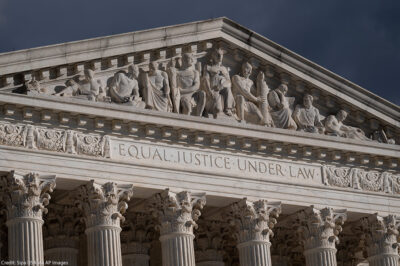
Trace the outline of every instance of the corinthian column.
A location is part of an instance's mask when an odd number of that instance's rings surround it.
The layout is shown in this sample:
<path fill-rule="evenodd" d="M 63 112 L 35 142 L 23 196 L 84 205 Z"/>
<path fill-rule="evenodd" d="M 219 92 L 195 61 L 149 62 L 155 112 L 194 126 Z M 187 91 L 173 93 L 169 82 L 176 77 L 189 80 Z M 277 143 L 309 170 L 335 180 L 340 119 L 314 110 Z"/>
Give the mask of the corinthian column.
<path fill-rule="evenodd" d="M 81 217 L 79 211 L 76 207 L 66 206 L 55 204 L 49 204 L 49 213 L 46 218 L 46 222 L 44 226 L 45 229 L 44 234 L 44 244 L 46 265 L 59 265 L 60 260 L 61 261 L 67 262 L 69 266 L 78 266 L 79 237 L 83 232 L 83 226 L 80 220 Z"/>
<path fill-rule="evenodd" d="M 361 220 L 361 226 L 364 234 L 363 234 L 365 241 L 365 250 L 368 256 L 367 260 L 368 260 L 370 266 L 399 266 L 399 252 L 398 248 L 399 244 L 398 242 L 400 222 L 400 218 L 393 215 L 389 215 L 384 217 L 374 214 Z"/>
<path fill-rule="evenodd" d="M 106 183 L 103 185 L 97 184 L 92 180 L 89 184 L 80 187 L 78 194 L 78 206 L 84 211 L 86 227 L 85 232 L 87 236 L 88 254 L 88 264 L 91 266 L 122 266 L 122 261 L 120 235 L 121 230 L 120 223 L 124 218 L 122 215 L 128 207 L 127 202 L 133 194 L 133 189 L 132 185 L 119 186 L 112 182 Z"/>
<path fill-rule="evenodd" d="M 42 176 L 32 173 L 25 175 L 20 175 L 12 171 L 9 175 L 1 177 L 1 187 L 2 195 L 7 207 L 7 217 L 8 237 L 9 241 L 8 248 L 9 261 L 19 261 L 25 263 L 24 265 L 43 265 L 44 261 L 42 225 L 43 225 L 43 213 L 47 213 L 47 209 L 44 207 L 48 205 L 50 198 L 48 192 L 52 192 L 55 187 L 55 176 Z"/>
<path fill-rule="evenodd" d="M 338 236 L 342 229 L 341 227 L 346 219 L 346 210 L 335 210 L 331 208 L 326 208 L 319 210 L 312 206 L 297 214 L 300 221 L 299 233 L 304 247 L 304 253 L 306 260 L 306 266 L 337 266 L 336 251 L 336 245 L 338 242 Z"/>
<path fill-rule="evenodd" d="M 200 211 L 206 203 L 205 194 L 196 194 L 185 191 L 178 193 L 169 192 L 169 189 L 157 194 L 151 199 L 151 207 L 155 216 L 157 217 L 160 225 L 160 238 L 162 249 L 162 260 L 163 266 L 195 266 L 195 257 L 193 240 L 194 240 L 193 228 L 197 226 L 195 220 L 196 222 L 201 214 Z"/>
<path fill-rule="evenodd" d="M 269 203 L 265 200 L 261 200 L 253 202 L 249 201 L 246 198 L 231 205 L 231 211 L 230 215 L 233 223 L 237 228 L 238 232 L 237 233 L 238 243 L 237 247 L 239 251 L 240 265 L 243 266 L 271 266 L 270 242 L 270 238 L 273 234 L 272 229 L 276 223 L 276 219 L 279 215 L 281 211 L 281 202 Z"/>

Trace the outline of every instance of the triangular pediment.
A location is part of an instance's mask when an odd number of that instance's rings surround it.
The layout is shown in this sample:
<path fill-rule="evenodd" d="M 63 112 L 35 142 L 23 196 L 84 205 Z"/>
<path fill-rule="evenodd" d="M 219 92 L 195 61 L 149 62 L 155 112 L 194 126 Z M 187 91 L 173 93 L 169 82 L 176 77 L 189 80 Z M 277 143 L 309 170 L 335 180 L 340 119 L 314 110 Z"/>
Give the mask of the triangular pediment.
<path fill-rule="evenodd" d="M 328 117 L 344 110 L 349 114 L 343 124 L 355 128 L 347 138 L 363 139 L 356 134 L 364 132 L 367 138 L 374 138 L 387 143 L 400 142 L 400 111 L 399 107 L 348 81 L 226 18 L 210 20 L 111 36 L 0 54 L 1 94 L 27 94 L 28 97 L 52 99 L 80 104 L 82 101 L 110 103 L 106 107 L 111 109 L 123 106 L 132 106 L 132 112 L 146 108 L 145 80 L 151 62 L 157 62 L 161 71 L 171 78 L 171 65 L 179 71 L 183 54 L 188 52 L 194 55 L 196 63 L 193 68 L 198 70 L 201 84 L 208 66 L 212 67 L 211 53 L 218 48 L 224 50 L 222 65 L 227 71 L 231 80 L 234 75 L 241 75 L 242 64 L 248 62 L 253 68 L 249 79 L 254 83 L 252 95 L 259 98 L 260 82 L 257 77 L 262 72 L 267 90 L 265 102 L 272 109 L 268 93 L 274 91 L 282 84 L 286 84 L 288 88 L 286 96 L 290 111 L 288 118 L 292 119 L 292 114 L 297 107 L 301 108 L 306 94 L 313 96 L 313 105 L 319 112 L 320 127 L 325 127 Z M 110 98 L 110 88 L 114 83 L 118 73 L 125 77 L 129 75 L 128 67 L 133 64 L 138 68 L 137 80 L 139 103 L 128 104 L 121 98 L 119 102 Z M 80 83 L 85 83 L 84 72 L 87 68 L 94 71 L 93 81 L 104 90 L 104 97 L 94 99 L 75 92 Z M 245 99 L 245 117 L 254 107 L 261 109 L 260 104 L 253 101 L 254 106 L 247 106 L 248 99 Z M 238 109 L 233 107 L 233 119 L 222 116 L 223 120 L 234 122 L 238 119 Z M 173 96 L 169 94 L 170 108 L 164 112 L 174 112 Z M 198 99 L 191 97 L 188 105 L 198 105 Z M 247 123 L 261 125 L 256 119 L 249 119 Z M 317 137 L 320 133 L 309 134 L 310 138 Z M 237 92 L 233 91 L 233 99 L 237 101 Z M 208 94 L 205 101 L 210 101 Z M 226 97 L 222 95 L 223 103 Z M 274 125 L 281 128 L 286 126 Z"/>

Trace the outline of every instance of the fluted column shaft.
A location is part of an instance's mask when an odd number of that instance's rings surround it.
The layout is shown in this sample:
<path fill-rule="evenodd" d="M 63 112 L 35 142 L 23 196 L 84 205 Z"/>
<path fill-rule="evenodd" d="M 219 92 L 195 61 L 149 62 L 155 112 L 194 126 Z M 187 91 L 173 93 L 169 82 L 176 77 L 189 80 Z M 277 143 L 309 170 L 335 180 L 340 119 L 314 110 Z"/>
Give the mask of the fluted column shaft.
<path fill-rule="evenodd" d="M 235 226 L 237 238 L 240 264 L 242 266 L 271 266 L 270 237 L 272 234 L 272 229 L 276 223 L 276 219 L 279 215 L 281 211 L 281 202 L 270 203 L 265 200 L 259 200 L 254 202 L 246 200 L 246 198 L 231 205 L 231 209 L 228 216 Z"/>
<path fill-rule="evenodd" d="M 271 243 L 267 241 L 247 241 L 249 242 L 242 243 L 238 245 L 239 255 L 240 261 L 240 265 L 244 266 L 245 265 L 249 265 L 270 266 L 272 265 L 271 258 L 270 249 Z"/>
<path fill-rule="evenodd" d="M 44 265 L 43 235 L 42 230 L 43 222 L 43 213 L 47 212 L 46 206 L 49 204 L 50 196 L 48 192 L 52 192 L 55 187 L 55 176 L 39 177 L 39 175 L 32 173 L 26 175 L 22 175 L 13 172 L 0 178 L 1 195 L 2 199 L 7 205 L 7 220 L 6 224 L 8 228 L 8 246 L 9 260 L 22 265 Z"/>
<path fill-rule="evenodd" d="M 89 265 L 103 266 L 122 266 L 122 262 L 121 245 L 120 236 L 121 228 L 117 227 L 96 226 L 94 227 L 88 228 L 85 232 L 87 236 L 88 246 L 88 261 Z"/>
<path fill-rule="evenodd" d="M 399 264 L 399 255 L 387 254 L 386 255 L 382 255 L 368 258 L 369 266 L 398 266 Z"/>
<path fill-rule="evenodd" d="M 78 249 L 74 248 L 63 247 L 61 248 L 56 248 L 48 249 L 45 251 L 45 255 L 46 265 L 56 266 L 61 264 L 56 262 L 66 262 L 68 266 L 77 266 L 78 264 Z M 46 263 L 50 262 L 50 264 Z"/>
<path fill-rule="evenodd" d="M 79 207 L 84 211 L 86 227 L 85 234 L 87 235 L 88 261 L 88 266 L 122 266 L 121 240 L 120 237 L 121 230 L 120 221 L 124 219 L 122 215 L 128 207 L 126 202 L 129 200 L 133 193 L 133 189 L 132 185 L 120 186 L 112 182 L 107 183 L 103 185 L 97 184 L 92 181 L 90 183 L 79 188 L 78 199 Z"/>
<path fill-rule="evenodd" d="M 204 193 L 200 194 L 196 194 L 185 191 L 178 193 L 170 192 L 168 189 L 155 195 L 150 202 L 150 207 L 155 217 L 157 217 L 160 227 L 160 239 L 162 251 L 162 262 L 163 266 L 195 266 L 194 237 L 193 230 L 197 220 L 201 214 L 200 210 L 202 209 L 206 202 Z"/>
<path fill-rule="evenodd" d="M 188 234 L 182 233 L 174 233 L 170 234 L 167 234 L 160 237 L 162 249 L 163 266 L 195 266 L 195 260 L 194 245 L 193 241 L 194 239 L 194 235 L 189 233 Z"/>
<path fill-rule="evenodd" d="M 39 219 L 21 218 L 17 218 L 7 222 L 8 229 L 9 245 L 9 257 L 10 261 L 17 261 L 29 263 L 27 265 L 44 265 L 43 240 L 43 236 L 42 232 L 43 220 Z"/>
<path fill-rule="evenodd" d="M 304 253 L 306 260 L 306 265 L 309 266 L 337 266 L 337 262 L 336 255 L 337 250 L 334 247 L 333 249 L 327 248 L 315 248 L 317 249 L 308 250 L 304 252 Z"/>

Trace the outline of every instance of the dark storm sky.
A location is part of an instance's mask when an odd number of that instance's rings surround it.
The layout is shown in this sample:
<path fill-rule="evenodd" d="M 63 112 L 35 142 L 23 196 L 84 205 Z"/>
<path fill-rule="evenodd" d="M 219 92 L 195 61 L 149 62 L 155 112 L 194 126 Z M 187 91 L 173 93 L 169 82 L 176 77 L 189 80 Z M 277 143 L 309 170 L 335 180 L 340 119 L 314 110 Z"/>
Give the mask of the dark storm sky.
<path fill-rule="evenodd" d="M 0 0 L 0 52 L 16 50 L 132 31 L 225 16 L 252 30 L 257 32 L 314 62 L 399 105 L 400 101 L 400 0 L 387 1 L 383 0 L 264 0 L 257 1 L 235 0 L 199 0 L 195 1 L 161 0 L 156 1 L 152 0 L 98 0 L 94 1 L 84 0 Z"/>

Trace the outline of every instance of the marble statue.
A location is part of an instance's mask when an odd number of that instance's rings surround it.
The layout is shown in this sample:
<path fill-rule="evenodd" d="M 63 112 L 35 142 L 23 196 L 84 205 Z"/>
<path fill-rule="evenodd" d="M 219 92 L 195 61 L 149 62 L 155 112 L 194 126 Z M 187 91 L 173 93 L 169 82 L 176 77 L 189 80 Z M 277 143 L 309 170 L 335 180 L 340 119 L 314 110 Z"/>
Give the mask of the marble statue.
<path fill-rule="evenodd" d="M 119 103 L 130 103 L 134 102 L 136 103 L 141 102 L 142 99 L 139 95 L 139 86 L 138 79 L 139 71 L 138 67 L 132 64 L 128 68 L 128 73 L 126 74 L 122 72 L 117 72 L 114 76 L 109 87 L 109 94 L 112 102 Z"/>
<path fill-rule="evenodd" d="M 370 139 L 366 137 L 364 132 L 360 129 L 358 128 L 345 125 L 343 123 L 346 119 L 348 115 L 347 111 L 341 110 L 335 115 L 331 115 L 326 118 L 325 122 L 325 126 L 326 134 L 330 135 L 337 136 L 354 139 L 363 140 L 370 140 Z"/>
<path fill-rule="evenodd" d="M 222 65 L 223 56 L 225 52 L 224 50 L 219 48 L 212 51 L 211 57 L 212 65 L 206 65 L 203 72 L 202 83 L 202 87 L 205 92 L 207 96 L 207 100 L 205 108 L 206 114 L 212 114 L 215 118 L 220 117 L 223 111 L 227 116 L 232 116 L 235 103 L 231 89 L 231 82 L 229 74 L 228 68 Z"/>
<path fill-rule="evenodd" d="M 261 70 L 257 76 L 257 95 L 259 96 L 260 100 L 258 104 L 260 110 L 263 118 L 262 124 L 268 127 L 274 127 L 274 123 L 270 113 L 270 109 L 268 101 L 268 95 L 270 91 L 270 90 L 266 82 L 265 75 Z"/>
<path fill-rule="evenodd" d="M 144 86 L 143 95 L 147 109 L 151 109 L 159 111 L 164 111 L 168 112 L 172 110 L 171 102 L 169 94 L 170 94 L 170 89 L 168 77 L 167 73 L 158 69 L 158 62 L 151 62 L 149 65 L 149 72 L 144 74 Z"/>
<path fill-rule="evenodd" d="M 66 82 L 67 87 L 66 87 L 59 92 L 54 94 L 59 96 L 79 98 L 83 99 L 87 99 L 91 101 L 106 101 L 107 97 L 106 98 L 106 93 L 101 81 L 95 78 L 95 72 L 90 69 L 84 69 L 84 78 L 79 77 L 78 82 L 72 79 Z"/>
<path fill-rule="evenodd" d="M 273 90 L 268 93 L 268 102 L 271 109 L 271 116 L 274 122 L 275 127 L 293 130 L 297 130 L 297 126 L 295 122 L 292 117 L 292 111 L 290 107 L 290 103 L 289 99 L 285 96 L 288 90 L 287 85 L 281 84 L 277 89 Z"/>
<path fill-rule="evenodd" d="M 250 121 L 259 124 L 263 124 L 263 116 L 260 110 L 257 105 L 261 102 L 261 98 L 253 95 L 257 92 L 253 81 L 249 78 L 252 71 L 252 67 L 250 63 L 247 62 L 242 64 L 242 75 L 234 75 L 232 78 L 232 90 L 235 97 L 236 103 L 236 111 L 238 118 L 240 122 Z"/>
<path fill-rule="evenodd" d="M 25 84 L 28 94 L 45 94 L 48 92 L 47 89 L 42 87 L 39 81 L 37 81 L 33 76 L 32 79 L 28 82 L 25 83 Z"/>
<path fill-rule="evenodd" d="M 170 78 L 170 82 L 173 106 L 174 106 L 174 112 L 179 113 L 188 114 L 192 114 L 197 116 L 201 116 L 203 112 L 205 107 L 206 93 L 200 89 L 200 73 L 194 67 L 194 63 L 195 61 L 192 54 L 188 53 L 184 53 L 182 57 L 182 66 L 179 70 L 172 66 L 168 70 Z M 195 108 L 192 113 L 193 106 Z"/>
<path fill-rule="evenodd" d="M 320 120 L 319 110 L 313 106 L 313 96 L 307 93 L 303 98 L 303 104 L 298 104 L 295 109 L 292 116 L 297 124 L 300 131 L 315 133 L 323 133 L 323 126 Z"/>

